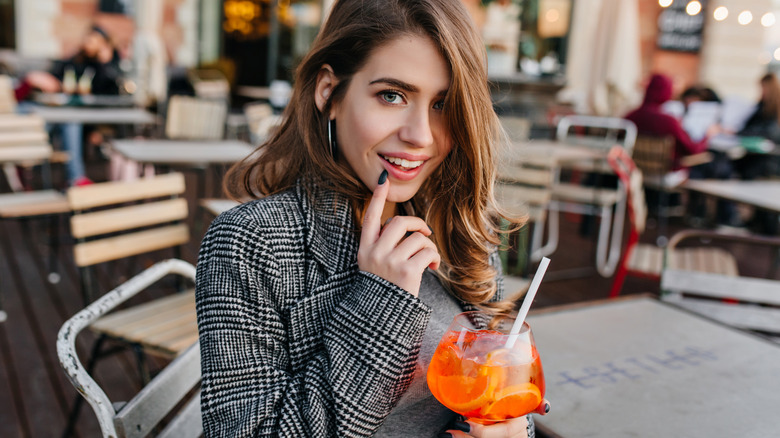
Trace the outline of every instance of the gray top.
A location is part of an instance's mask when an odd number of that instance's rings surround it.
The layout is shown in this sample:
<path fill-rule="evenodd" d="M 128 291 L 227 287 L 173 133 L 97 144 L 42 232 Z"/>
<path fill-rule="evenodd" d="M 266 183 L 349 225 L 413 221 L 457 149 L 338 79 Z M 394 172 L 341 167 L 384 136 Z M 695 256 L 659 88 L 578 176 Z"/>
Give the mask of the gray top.
<path fill-rule="evenodd" d="M 463 311 L 455 300 L 446 290 L 430 270 L 426 270 L 423 276 L 419 294 L 419 299 L 433 310 L 423 338 L 421 348 L 417 360 L 413 380 L 407 392 L 402 396 L 397 405 L 374 435 L 383 438 L 402 437 L 433 437 L 443 430 L 444 426 L 454 418 L 456 414 L 445 407 L 435 399 L 427 385 L 426 377 L 428 365 L 439 342 L 455 315 Z"/>

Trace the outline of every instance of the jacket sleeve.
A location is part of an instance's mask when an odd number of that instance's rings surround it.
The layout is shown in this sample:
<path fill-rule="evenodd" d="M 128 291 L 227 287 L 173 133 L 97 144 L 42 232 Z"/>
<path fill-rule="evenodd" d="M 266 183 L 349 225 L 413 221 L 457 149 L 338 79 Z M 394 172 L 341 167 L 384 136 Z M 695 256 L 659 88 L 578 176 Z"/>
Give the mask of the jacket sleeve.
<path fill-rule="evenodd" d="M 289 294 L 290 285 L 281 271 L 289 268 L 284 251 L 272 250 L 267 233 L 223 221 L 213 224 L 203 241 L 198 264 L 196 290 L 202 357 L 202 410 L 206 437 L 290 436 L 370 436 L 379 426 L 411 382 L 417 355 L 431 310 L 410 294 L 374 275 L 362 272 L 343 281 L 348 282 L 320 332 L 307 333 L 316 348 L 302 352 L 299 344 L 289 342 L 290 325 L 299 323 L 306 318 L 287 318 L 281 297 Z M 314 300 L 293 310 L 313 318 L 324 312 L 312 312 L 312 307 L 328 304 Z"/>

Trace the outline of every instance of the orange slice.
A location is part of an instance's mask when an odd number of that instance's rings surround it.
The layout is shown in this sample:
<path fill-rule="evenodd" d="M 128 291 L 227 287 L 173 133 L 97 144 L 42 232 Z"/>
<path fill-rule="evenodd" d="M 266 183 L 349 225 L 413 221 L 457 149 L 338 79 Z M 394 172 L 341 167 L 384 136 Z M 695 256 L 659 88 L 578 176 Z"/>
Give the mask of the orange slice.
<path fill-rule="evenodd" d="M 506 387 L 496 392 L 494 397 L 495 401 L 483 408 L 481 412 L 484 417 L 495 420 L 502 420 L 519 417 L 529 413 L 538 407 L 541 402 L 541 393 L 538 387 L 532 383 L 525 383 Z"/>
<path fill-rule="evenodd" d="M 458 375 L 454 376 L 442 376 L 438 378 L 438 385 L 439 395 L 443 404 L 452 410 L 459 413 L 466 413 L 479 408 L 486 404 L 492 397 L 496 384 L 491 382 L 491 377 L 487 375 L 482 375 L 475 377 Z"/>

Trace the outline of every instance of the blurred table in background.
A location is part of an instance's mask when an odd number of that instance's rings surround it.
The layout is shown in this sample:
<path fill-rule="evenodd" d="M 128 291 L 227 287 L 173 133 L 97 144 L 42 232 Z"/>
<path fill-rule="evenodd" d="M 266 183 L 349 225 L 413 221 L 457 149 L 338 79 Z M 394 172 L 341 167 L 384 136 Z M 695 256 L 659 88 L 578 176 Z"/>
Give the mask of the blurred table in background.
<path fill-rule="evenodd" d="M 780 180 L 752 180 L 748 181 L 738 180 L 717 180 L 713 179 L 697 180 L 693 180 L 689 179 L 681 186 L 685 189 L 728 200 L 775 212 L 780 212 Z"/>
<path fill-rule="evenodd" d="M 62 106 L 36 106 L 31 109 L 31 112 L 41 117 L 48 123 L 71 123 L 94 124 L 139 125 L 147 125 L 156 124 L 158 120 L 156 115 L 143 109 L 137 108 L 126 108 L 108 107 L 104 108 L 90 107 Z"/>
<path fill-rule="evenodd" d="M 552 437 L 610 437 L 647 436 L 722 437 L 735 436 L 765 437 L 776 436 L 780 426 L 777 410 L 780 405 L 780 380 L 778 376 L 780 346 L 768 340 L 695 315 L 645 296 L 623 298 L 541 310 L 528 317 L 545 372 L 548 398 L 553 406 L 549 415 L 535 417 L 540 430 Z"/>

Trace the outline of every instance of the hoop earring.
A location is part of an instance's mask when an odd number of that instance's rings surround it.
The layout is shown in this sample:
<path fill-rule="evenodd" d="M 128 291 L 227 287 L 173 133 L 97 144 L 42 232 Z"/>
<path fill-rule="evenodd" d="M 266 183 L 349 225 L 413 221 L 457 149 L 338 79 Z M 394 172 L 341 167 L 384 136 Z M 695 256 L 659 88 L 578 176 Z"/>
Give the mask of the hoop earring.
<path fill-rule="evenodd" d="M 335 119 L 329 119 L 328 124 L 328 141 L 329 151 L 331 155 L 335 160 L 336 157 L 337 146 L 336 129 L 336 124 Z"/>

